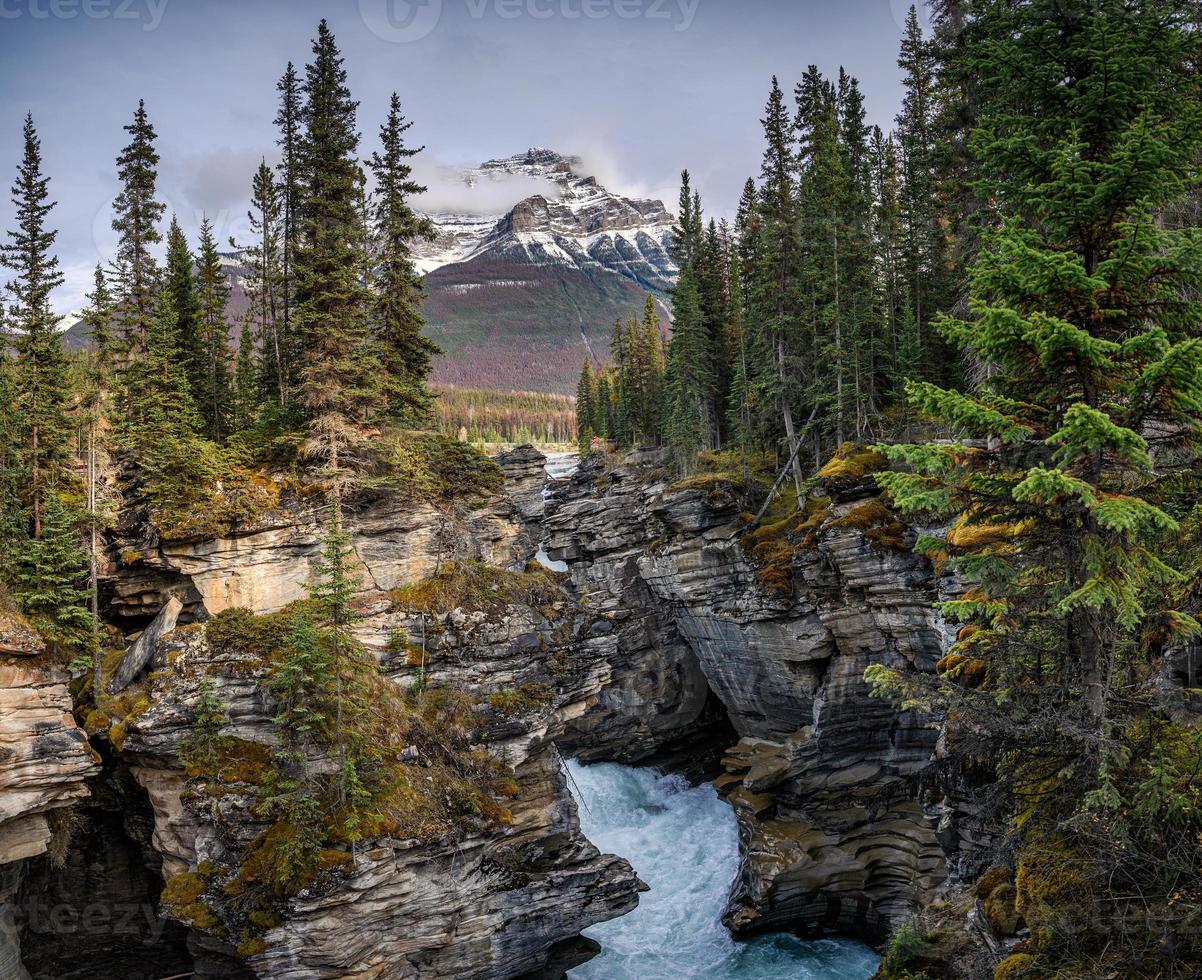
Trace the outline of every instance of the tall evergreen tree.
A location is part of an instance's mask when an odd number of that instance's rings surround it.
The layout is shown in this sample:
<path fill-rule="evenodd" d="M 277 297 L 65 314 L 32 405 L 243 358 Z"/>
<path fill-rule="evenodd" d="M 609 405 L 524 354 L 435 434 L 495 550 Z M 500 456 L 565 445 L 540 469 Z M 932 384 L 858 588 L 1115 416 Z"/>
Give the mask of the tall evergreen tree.
<path fill-rule="evenodd" d="M 343 450 L 369 421 L 378 400 L 379 365 L 374 346 L 370 344 L 367 313 L 370 300 L 360 278 L 363 229 L 357 205 L 361 171 L 356 156 L 359 140 L 355 122 L 357 103 L 351 99 L 341 56 L 324 19 L 313 43 L 313 60 L 306 68 L 302 117 L 305 129 L 300 163 L 304 182 L 299 210 L 299 234 L 296 258 L 296 302 L 294 322 L 302 353 L 299 365 L 300 400 L 314 437 L 314 450 L 324 458 L 338 501 L 345 476 L 341 460 Z"/>
<path fill-rule="evenodd" d="M 288 400 L 291 356 L 293 352 L 288 347 L 284 314 L 286 286 L 284 274 L 284 219 L 281 186 L 277 184 L 265 161 L 260 163 L 253 180 L 251 209 L 248 218 L 254 241 L 247 251 L 250 269 L 247 290 L 251 305 L 250 315 L 243 327 L 257 335 L 261 359 L 258 372 L 263 398 L 284 406 Z"/>
<path fill-rule="evenodd" d="M 712 383 L 710 369 L 711 360 L 695 275 L 691 267 L 685 266 L 673 296 L 673 331 L 669 349 L 669 369 L 671 381 L 670 406 L 666 432 L 682 469 L 690 469 L 697 452 L 707 447 L 708 436 L 705 398 Z"/>
<path fill-rule="evenodd" d="M 297 338 L 293 323 L 296 291 L 296 260 L 300 231 L 300 212 L 304 191 L 302 176 L 303 132 L 303 97 L 300 78 L 290 61 L 277 85 L 279 108 L 274 121 L 278 131 L 277 143 L 282 158 L 277 166 L 280 216 L 280 268 L 281 284 L 280 307 L 281 324 L 279 330 L 290 391 L 295 380 L 293 376 L 299 358 Z"/>
<path fill-rule="evenodd" d="M 795 424 L 793 400 L 800 386 L 797 354 L 805 345 L 800 333 L 797 285 L 801 276 L 801 254 L 797 228 L 799 222 L 796 154 L 794 148 L 793 127 L 778 80 L 774 76 L 762 123 L 766 142 L 757 207 L 756 263 L 750 285 L 749 302 L 751 315 L 758 323 L 770 359 L 757 366 L 756 389 L 762 398 L 774 406 L 779 423 L 774 429 L 779 433 L 783 428 L 796 488 L 800 494 L 804 479 L 799 456 L 799 433 Z"/>
<path fill-rule="evenodd" d="M 949 559 L 975 586 L 942 610 L 964 626 L 939 684 L 923 696 L 955 716 L 957 738 L 945 763 L 979 774 L 989 765 L 1015 836 L 1020 907 L 1040 939 L 1025 970 L 1040 974 L 1152 976 L 1178 972 L 1202 953 L 1195 930 L 1181 929 L 1177 903 L 1202 888 L 1195 852 L 1202 822 L 1195 804 L 1197 742 L 1178 724 L 1176 704 L 1157 693 L 1165 648 L 1202 629 L 1179 603 L 1189 580 L 1170 564 L 1183 512 L 1172 504 L 1178 467 L 1195 472 L 1202 445 L 1202 304 L 1198 233 L 1163 227 L 1162 211 L 1199 179 L 1202 133 L 1196 3 L 1099 0 L 1082 9 L 1053 0 L 990 2 L 977 8 L 984 34 L 971 55 L 984 92 L 982 121 L 973 141 L 984 189 L 1000 213 L 972 273 L 972 320 L 946 319 L 942 327 L 958 346 L 991 367 L 985 383 L 970 395 L 919 381 L 909 387 L 916 409 L 941 420 L 965 442 L 884 448 L 913 470 L 879 476 L 900 508 L 953 520 L 948 534 L 920 542 L 924 549 Z M 892 691 L 914 687 L 879 667 L 871 676 Z M 1131 895 L 1139 922 L 1114 931 Z"/>
<path fill-rule="evenodd" d="M 200 302 L 198 297 L 193 269 L 195 260 L 174 214 L 168 228 L 166 266 L 163 287 L 171 292 L 173 306 L 176 312 L 175 342 L 184 360 L 185 370 L 192 390 L 196 393 L 207 391 L 207 356 L 202 335 Z"/>
<path fill-rule="evenodd" d="M 232 413 L 231 359 L 227 313 L 230 285 L 224 273 L 213 235 L 211 222 L 206 217 L 202 221 L 200 230 L 198 264 L 196 280 L 199 331 L 204 360 L 204 374 L 195 393 L 207 437 L 216 442 L 222 442 L 229 433 Z"/>
<path fill-rule="evenodd" d="M 57 327 L 59 319 L 51 310 L 50 293 L 64 281 L 53 248 L 58 233 L 46 225 L 55 203 L 49 199 L 49 178 L 43 174 L 40 142 L 30 113 L 26 115 L 23 131 L 23 154 L 10 192 L 17 225 L 0 248 L 0 262 L 14 274 L 7 288 L 12 301 L 9 320 L 15 352 L 15 397 L 13 406 L 18 413 L 22 494 L 29 508 L 31 533 L 34 540 L 41 538 L 43 510 L 61 476 L 69 456 L 70 427 L 66 418 L 67 406 L 66 361 Z"/>
<path fill-rule="evenodd" d="M 83 311 L 83 321 L 87 326 L 89 345 L 86 355 L 86 386 L 80 400 L 84 440 L 88 550 L 88 587 L 90 612 L 99 621 L 99 576 L 101 516 L 99 498 L 101 439 L 103 430 L 111 424 L 112 401 L 115 387 L 115 346 L 113 334 L 115 307 L 102 267 L 98 264 L 95 270 L 93 290 L 88 296 L 89 306 Z M 98 646 L 94 668 L 94 682 L 99 685 L 100 669 L 100 655 Z"/>
<path fill-rule="evenodd" d="M 154 313 L 158 273 L 152 248 L 162 240 L 157 225 L 165 211 L 165 205 L 156 200 L 158 154 L 154 146 L 156 134 L 145 110 L 144 102 L 140 100 L 131 123 L 124 127 L 131 140 L 117 158 L 118 175 L 123 188 L 114 203 L 113 229 L 119 237 L 115 262 L 116 283 L 121 326 L 134 356 L 144 351 L 150 322 Z"/>
<path fill-rule="evenodd" d="M 595 399 L 595 382 L 591 359 L 587 356 L 583 362 L 577 386 L 575 407 L 578 444 L 582 455 L 590 450 L 593 437 L 596 433 L 594 429 Z"/>
<path fill-rule="evenodd" d="M 121 447 L 131 451 L 140 468 L 153 499 L 168 499 L 175 490 L 193 491 L 195 487 L 207 485 L 206 455 L 199 450 L 197 433 L 203 425 L 192 395 L 177 342 L 175 327 L 178 321 L 171 293 L 162 289 L 157 298 L 155 316 L 150 320 L 145 354 L 130 365 L 127 371 L 126 394 L 128 405 L 120 420 L 119 436 Z"/>
<path fill-rule="evenodd" d="M 931 325 L 947 301 L 947 251 L 937 194 L 937 150 L 934 133 L 935 93 L 935 63 L 929 43 L 923 34 L 915 7 L 910 7 L 897 64 L 903 71 L 904 102 L 897 118 L 897 138 L 903 175 L 900 200 L 903 229 L 902 266 L 909 306 L 907 317 L 914 330 L 919 364 L 925 377 L 950 378 L 946 368 L 953 362 Z"/>
<path fill-rule="evenodd" d="M 373 153 L 369 164 L 376 181 L 374 219 L 374 297 L 373 320 L 390 416 L 411 425 L 422 422 L 428 414 L 430 395 L 425 385 L 431 358 L 441 350 L 423 334 L 424 321 L 418 308 L 423 295 L 422 279 L 413 263 L 412 248 L 416 242 L 433 240 L 435 230 L 429 219 L 415 214 L 410 200 L 427 189 L 413 179 L 410 160 L 424 149 L 406 146 L 405 134 L 413 125 L 402 115 L 399 97 L 393 92 L 387 119 L 380 129 L 381 150 Z"/>

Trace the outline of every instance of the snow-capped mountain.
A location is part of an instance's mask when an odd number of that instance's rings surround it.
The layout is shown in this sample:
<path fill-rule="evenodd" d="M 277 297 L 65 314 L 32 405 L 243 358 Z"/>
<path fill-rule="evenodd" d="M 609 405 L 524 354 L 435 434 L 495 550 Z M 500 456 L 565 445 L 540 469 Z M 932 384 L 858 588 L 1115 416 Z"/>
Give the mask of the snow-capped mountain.
<path fill-rule="evenodd" d="M 546 185 L 545 191 L 525 197 L 503 213 L 484 215 L 431 213 L 439 237 L 418 251 L 419 267 L 427 273 L 451 264 L 482 258 L 537 265 L 555 265 L 611 271 L 652 292 L 662 292 L 674 284 L 678 271 L 669 253 L 673 220 L 661 201 L 623 197 L 602 187 L 594 177 L 581 173 L 581 161 L 544 148 L 535 148 L 516 156 L 489 161 L 461 175 L 467 189 L 518 177 Z"/>
<path fill-rule="evenodd" d="M 425 274 L 427 334 L 446 352 L 434 360 L 434 381 L 465 386 L 573 393 L 584 356 L 605 357 L 615 321 L 641 315 L 648 294 L 656 296 L 666 321 L 666 294 L 679 274 L 670 254 L 673 219 L 660 201 L 630 198 L 609 191 L 583 171 L 581 160 L 546 149 L 531 149 L 520 155 L 485 162 L 456 176 L 467 191 L 452 196 L 471 205 L 474 190 L 496 207 L 479 207 L 471 213 L 431 212 L 438 238 L 416 249 L 417 266 Z M 248 257 L 245 250 L 222 251 L 221 265 L 232 287 L 227 313 L 234 345 L 249 302 L 246 291 Z M 67 344 L 78 347 L 87 344 L 86 326 L 74 317 L 65 319 Z"/>

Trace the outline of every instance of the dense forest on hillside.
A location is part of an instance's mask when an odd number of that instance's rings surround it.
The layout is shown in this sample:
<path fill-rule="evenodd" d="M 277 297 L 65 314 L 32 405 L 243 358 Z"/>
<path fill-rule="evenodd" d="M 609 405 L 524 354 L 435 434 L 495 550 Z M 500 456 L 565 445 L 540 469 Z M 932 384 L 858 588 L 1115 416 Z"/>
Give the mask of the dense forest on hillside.
<path fill-rule="evenodd" d="M 1202 952 L 1202 735 L 1194 682 L 1168 690 L 1166 664 L 1196 665 L 1202 631 L 1202 226 L 1202 10 L 1194 0 L 938 0 L 929 38 L 912 10 L 900 46 L 905 94 L 893 133 L 868 127 L 858 81 L 809 68 L 790 92 L 774 78 L 763 111 L 764 165 L 746 184 L 734 222 L 712 221 L 684 172 L 675 247 L 681 270 L 668 329 L 653 300 L 614 327 L 609 364 L 584 363 L 574 410 L 584 452 L 648 444 L 671 447 L 679 488 L 733 488 L 745 505 L 742 528 L 758 561 L 780 560 L 805 540 L 815 478 L 873 481 L 879 520 L 923 529 L 913 545 L 948 588 L 941 612 L 958 638 L 931 676 L 900 675 L 877 665 L 865 676 L 878 695 L 943 721 L 945 732 L 925 793 L 969 792 L 1000 842 L 983 897 L 1030 928 L 996 977 L 1199 976 Z M 431 231 L 416 211 L 407 120 L 395 95 L 365 155 L 340 53 L 324 21 L 303 71 L 289 64 L 277 86 L 280 165 L 252 174 L 251 306 L 232 350 L 226 283 L 208 222 L 193 247 L 157 197 L 156 131 L 145 105 L 136 107 L 117 157 L 116 260 L 95 270 L 86 353 L 65 352 L 49 297 L 60 284 L 51 185 L 33 117 L 26 118 L 2 260 L 11 273 L 2 323 L 10 354 L 0 362 L 0 558 L 4 595 L 52 644 L 52 655 L 98 682 L 110 641 L 101 623 L 96 570 L 120 492 L 144 503 L 162 539 L 199 540 L 257 518 L 286 486 L 318 499 L 328 520 L 325 553 L 309 600 L 269 623 L 282 746 L 264 808 L 279 832 L 262 846 L 265 875 L 286 891 L 318 863 L 329 840 L 356 841 L 384 831 L 383 813 L 397 788 L 378 713 L 379 681 L 354 639 L 343 510 L 370 493 L 468 495 L 496 486 L 496 470 L 457 438 L 569 436 L 566 403 L 533 395 L 515 410 L 469 390 L 433 392 L 412 245 Z M 921 980 L 928 954 L 946 938 L 929 918 L 895 935 L 881 975 Z M 448 780 L 474 807 L 487 764 L 464 752 Z M 312 735 L 334 750 L 335 772 L 309 771 L 296 745 Z M 222 706 L 206 703 L 198 718 L 195 764 L 201 765 Z"/>

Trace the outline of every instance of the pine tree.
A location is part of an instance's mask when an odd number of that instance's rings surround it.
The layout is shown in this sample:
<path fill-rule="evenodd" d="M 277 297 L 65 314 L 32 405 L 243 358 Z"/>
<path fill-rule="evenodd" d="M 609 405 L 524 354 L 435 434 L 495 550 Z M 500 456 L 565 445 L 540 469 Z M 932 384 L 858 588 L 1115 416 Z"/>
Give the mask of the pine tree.
<path fill-rule="evenodd" d="M 373 322 L 382 370 L 385 376 L 389 416 L 410 426 L 423 422 L 429 411 L 430 395 L 425 385 L 432 357 L 442 351 L 422 334 L 424 321 L 418 308 L 423 295 L 422 279 L 413 263 L 412 248 L 418 242 L 434 239 L 433 223 L 414 212 L 410 200 L 427 189 L 413 179 L 410 161 L 423 147 L 407 147 L 404 134 L 413 125 L 402 116 L 399 97 L 393 92 L 386 122 L 379 128 L 382 151 L 373 153 L 369 164 L 376 181 Z"/>
<path fill-rule="evenodd" d="M 12 406 L 18 413 L 21 494 L 28 506 L 33 540 L 41 538 L 43 509 L 61 478 L 69 456 L 70 426 L 67 419 L 67 389 L 65 356 L 57 329 L 59 319 L 51 310 L 50 293 L 64 281 L 53 248 L 57 233 L 45 223 L 56 203 L 49 200 L 49 178 L 43 175 L 40 144 L 31 115 L 26 115 L 23 133 L 24 149 L 11 192 L 17 226 L 0 249 L 0 262 L 15 275 L 7 287 L 13 302 L 10 311 L 15 353 L 15 397 Z"/>
<path fill-rule="evenodd" d="M 277 141 L 282 156 L 277 167 L 279 173 L 280 243 L 280 342 L 290 393 L 295 381 L 296 366 L 299 359 L 298 341 L 293 320 L 296 290 L 296 260 L 300 231 L 300 212 L 304 191 L 302 178 L 303 128 L 303 103 L 301 82 L 293 65 L 290 61 L 277 85 L 280 101 L 275 123 L 279 134 Z"/>
<path fill-rule="evenodd" d="M 877 477 L 903 510 L 955 520 L 949 533 L 920 542 L 975 584 L 961 598 L 943 604 L 944 616 L 964 624 L 940 685 L 926 697 L 956 718 L 956 743 L 944 764 L 979 773 L 992 763 L 998 800 L 1010 801 L 1020 882 L 1072 875 L 1071 903 L 1112 904 L 1138 894 L 1141 925 L 1125 930 L 1116 950 L 1111 917 L 1071 914 L 1041 902 L 1029 906 L 1035 928 L 1045 930 L 1029 969 L 1075 975 L 1172 973 L 1198 952 L 1171 924 L 1173 903 L 1202 884 L 1192 858 L 1202 823 L 1195 810 L 1168 809 L 1197 794 L 1162 761 L 1173 739 L 1158 740 L 1161 762 L 1148 757 L 1148 732 L 1171 731 L 1176 707 L 1153 692 L 1165 647 L 1201 630 L 1179 604 L 1190 580 L 1165 560 L 1173 552 L 1182 513 L 1171 513 L 1176 468 L 1196 469 L 1202 442 L 1202 264 L 1196 231 L 1164 228 L 1161 212 L 1200 177 L 1202 105 L 1195 73 L 1201 48 L 1194 4 L 1099 1 L 1087 16 L 1055 0 L 988 5 L 972 59 L 984 87 L 982 124 L 973 139 L 982 184 L 1001 220 L 990 231 L 971 275 L 972 320 L 944 319 L 942 327 L 958 347 L 990 366 L 985 384 L 968 394 L 919 381 L 909 385 L 916 409 L 944 421 L 959 443 L 882 447 L 911 470 Z M 869 676 L 893 692 L 912 686 L 876 667 Z M 1149 797 L 1149 782 L 1170 790 Z"/>
<path fill-rule="evenodd" d="M 210 440 L 221 443 L 229 433 L 232 411 L 232 399 L 230 362 L 229 327 L 226 311 L 230 290 L 212 232 L 212 225 L 206 216 L 201 222 L 196 287 L 198 306 L 199 337 L 204 360 L 204 373 L 194 393 L 203 421 L 203 431 Z"/>
<path fill-rule="evenodd" d="M 355 120 L 357 105 L 351 98 L 342 61 L 332 35 L 323 19 L 313 46 L 314 59 L 306 68 L 301 166 L 304 182 L 299 209 L 299 235 L 296 256 L 296 301 L 294 323 L 301 350 L 298 392 L 314 438 L 314 450 L 323 457 L 338 501 L 346 476 L 340 455 L 369 421 L 378 400 L 379 363 L 369 336 L 367 313 L 369 298 L 360 278 L 363 230 L 357 206 L 360 169 L 356 156 L 358 141 Z"/>
<path fill-rule="evenodd" d="M 11 572 L 14 579 L 16 601 L 21 610 L 33 619 L 41 632 L 51 640 L 79 650 L 89 650 L 95 642 L 94 620 L 88 609 L 90 595 L 87 588 L 88 560 L 86 551 L 81 547 L 74 515 L 55 492 L 45 498 L 40 536 L 30 540 L 20 553 Z"/>
<path fill-rule="evenodd" d="M 283 406 L 288 401 L 291 352 L 288 347 L 285 324 L 283 319 L 286 287 L 283 270 L 283 245 L 284 231 L 281 187 L 276 184 L 270 167 L 262 161 L 253 179 L 251 209 L 247 216 L 255 242 L 246 250 L 250 269 L 247 285 L 247 293 L 251 305 L 250 314 L 244 330 L 253 325 L 253 331 L 259 339 L 261 361 L 258 372 L 261 383 L 262 398 Z"/>
<path fill-rule="evenodd" d="M 156 134 L 148 118 L 143 101 L 139 101 L 132 123 L 124 127 L 131 139 L 117 159 L 118 176 L 123 188 L 114 203 L 113 229 L 119 236 L 115 266 L 120 321 L 126 342 L 135 356 L 144 351 L 150 322 L 153 317 L 158 273 L 152 247 L 162 240 L 156 226 L 165 211 L 165 205 L 155 199 L 159 157 L 154 145 Z"/>
<path fill-rule="evenodd" d="M 575 407 L 578 444 L 582 455 L 590 452 L 592 440 L 595 434 L 594 425 L 594 388 L 595 384 L 590 357 L 586 357 L 583 362 L 577 386 Z"/>
<path fill-rule="evenodd" d="M 202 336 L 200 304 L 193 272 L 194 258 L 174 214 L 168 229 L 165 277 L 163 287 L 171 292 L 173 306 L 176 311 L 175 342 L 184 359 L 186 373 L 193 392 L 198 395 L 207 391 L 207 357 Z"/>

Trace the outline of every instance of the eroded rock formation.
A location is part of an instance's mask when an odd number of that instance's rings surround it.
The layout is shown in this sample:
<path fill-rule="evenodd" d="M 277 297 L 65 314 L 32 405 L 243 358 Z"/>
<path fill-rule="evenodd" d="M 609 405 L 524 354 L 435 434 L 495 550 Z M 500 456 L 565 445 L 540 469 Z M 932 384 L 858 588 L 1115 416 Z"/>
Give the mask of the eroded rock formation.
<path fill-rule="evenodd" d="M 0 977 L 21 977 L 19 921 L 23 920 L 15 900 L 29 861 L 47 852 L 64 813 L 88 793 L 87 780 L 98 772 L 97 756 L 74 721 L 66 671 L 45 664 L 41 643 L 15 614 L 3 613 L 3 650 L 0 654 Z"/>
<path fill-rule="evenodd" d="M 318 515 L 298 502 L 224 538 L 165 543 L 147 523 L 124 515 L 106 578 L 107 609 L 117 622 L 146 627 L 113 671 L 122 718 L 87 723 L 111 757 L 104 779 L 93 782 L 87 813 L 88 836 L 79 838 L 64 867 L 40 866 L 22 881 L 4 879 L 4 894 L 20 906 L 21 931 L 40 952 L 25 957 L 33 977 L 64 976 L 81 967 L 70 946 L 51 954 L 50 937 L 28 913 L 42 896 L 94 893 L 99 903 L 115 904 L 114 883 L 125 882 L 132 903 L 153 910 L 147 922 L 161 930 L 159 892 L 165 881 L 197 881 L 204 890 L 183 907 L 165 892 L 162 905 L 175 921 L 154 970 L 188 967 L 202 977 L 253 975 L 276 978 L 556 976 L 596 951 L 579 933 L 591 924 L 625 913 L 637 903 L 637 880 L 625 859 L 600 853 L 582 836 L 555 741 L 598 697 L 612 676 L 600 613 L 582 608 L 566 594 L 483 596 L 483 605 L 437 610 L 411 608 L 398 601 L 395 590 L 459 562 L 512 570 L 515 582 L 534 552 L 544 478 L 541 455 L 519 453 L 503 461 L 510 489 L 464 508 L 377 501 L 349 512 L 348 526 L 355 555 L 357 633 L 395 684 L 446 686 L 474 701 L 479 745 L 512 770 L 501 821 L 440 840 L 402 832 L 361 842 L 337 866 L 285 902 L 249 943 L 229 869 L 269 824 L 256 809 L 259 789 L 252 775 L 227 773 L 216 788 L 199 787 L 180 757 L 194 726 L 202 679 L 208 677 L 229 721 L 221 733 L 267 759 L 277 739 L 267 665 L 253 653 L 210 645 L 204 620 L 234 606 L 266 615 L 304 596 L 323 537 Z M 88 793 L 83 781 L 97 771 L 82 733 L 74 725 L 64 674 L 30 676 L 21 683 L 0 673 L 0 696 L 30 703 L 14 739 L 23 755 L 50 760 L 41 769 L 12 767 L 12 777 L 32 786 L 27 797 L 6 796 L 0 834 L 10 830 L 18 857 L 34 853 L 48 840 L 42 809 Z M 109 944 L 112 936 L 100 934 L 77 951 L 133 978 Z M 86 763 L 69 770 L 64 752 L 71 746 Z M 133 801 L 123 808 L 111 805 L 118 789 Z M 423 761 L 416 747 L 407 762 L 420 774 Z M 0 954 L 17 963 L 15 939 Z"/>
<path fill-rule="evenodd" d="M 229 869 L 266 827 L 253 779 L 230 776 L 215 793 L 200 787 L 180 756 L 194 725 L 202 678 L 210 678 L 229 721 L 222 733 L 268 756 L 277 736 L 266 665 L 255 654 L 209 643 L 205 619 L 236 606 L 267 615 L 304 596 L 323 540 L 318 513 L 299 499 L 222 538 L 164 542 L 136 509 L 124 514 L 105 575 L 105 608 L 112 621 L 145 632 L 126 657 L 123 717 L 112 727 L 87 721 L 109 758 L 102 778 L 72 713 L 63 673 L 0 674 L 0 695 L 27 706 L 12 757 L 0 754 L 0 781 L 21 777 L 30 794 L 0 813 L 0 842 L 10 833 L 13 854 L 36 855 L 50 837 L 43 813 L 91 792 L 89 827 L 63 868 L 0 863 L 0 894 L 15 906 L 78 886 L 104 890 L 119 879 L 158 915 L 161 884 L 184 875 L 198 889 L 186 909 L 173 905 L 169 956 L 188 960 L 197 976 L 343 977 L 555 977 L 590 952 L 580 930 L 635 906 L 638 881 L 623 858 L 601 854 L 581 835 L 559 755 L 669 765 L 699 775 L 721 758 L 719 785 L 738 817 L 744 857 L 726 920 L 737 936 L 775 929 L 853 934 L 875 941 L 933 896 L 978 833 L 961 811 L 920 804 L 916 777 L 937 751 L 938 728 L 931 720 L 870 696 L 863 670 L 875 662 L 911 671 L 932 671 L 948 640 L 933 606 L 939 582 L 896 534 L 882 536 L 852 517 L 876 494 L 870 483 L 830 488 L 830 505 L 803 544 L 791 540 L 786 571 L 771 579 L 747 551 L 734 494 L 719 484 L 672 485 L 657 453 L 635 453 L 620 461 L 591 461 L 547 493 L 543 456 L 525 448 L 500 458 L 507 489 L 464 507 L 413 505 L 381 498 L 349 511 L 347 524 L 356 558 L 358 636 L 397 686 L 423 682 L 463 692 L 473 701 L 480 745 L 512 769 L 507 826 L 488 826 L 440 842 L 396 832 L 358 844 L 337 869 L 288 899 L 248 942 Z M 404 588 L 458 561 L 521 573 L 541 541 L 549 558 L 567 563 L 567 589 L 552 596 L 498 592 L 442 609 L 400 600 Z M 87 884 L 84 849 L 128 857 Z M 70 961 L 27 956 L 35 976 L 66 975 Z M 5 627 L 0 640 L 13 648 L 29 642 Z M 0 942 L 0 957 L 16 963 L 16 944 Z M 102 935 L 88 955 L 113 956 Z"/>
<path fill-rule="evenodd" d="M 939 734 L 932 721 L 870 696 L 863 670 L 875 662 L 912 671 L 931 671 L 945 646 L 931 568 L 904 547 L 882 547 L 852 521 L 839 521 L 876 491 L 866 485 L 837 494 L 819 532 L 791 558 L 789 589 L 767 588 L 743 548 L 736 500 L 720 487 L 673 490 L 655 454 L 633 454 L 618 465 L 590 463 L 553 492 L 546 520 L 549 555 L 567 561 L 574 584 L 600 609 L 620 610 L 612 684 L 567 736 L 593 757 L 638 759 L 694 724 L 708 686 L 722 702 L 739 740 L 726 754 L 719 786 L 736 809 L 744 859 L 726 919 L 736 935 L 771 929 L 842 932 L 880 941 L 889 927 L 929 900 L 948 873 L 935 818 L 917 800 L 915 777 L 930 761 Z"/>

